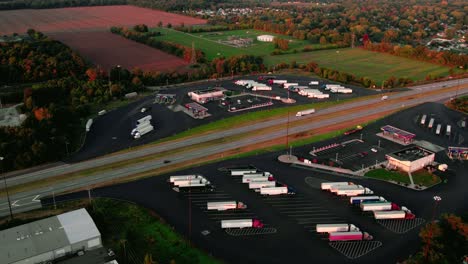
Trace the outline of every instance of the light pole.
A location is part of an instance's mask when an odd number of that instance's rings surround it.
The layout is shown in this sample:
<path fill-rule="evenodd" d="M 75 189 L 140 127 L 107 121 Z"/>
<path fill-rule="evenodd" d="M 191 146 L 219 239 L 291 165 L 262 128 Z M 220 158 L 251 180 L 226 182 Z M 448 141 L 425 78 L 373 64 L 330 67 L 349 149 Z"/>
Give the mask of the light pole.
<path fill-rule="evenodd" d="M 121 65 L 117 65 L 118 71 L 119 81 L 119 85 L 121 81 Z"/>
<path fill-rule="evenodd" d="M 6 175 L 3 175 L 3 177 L 7 199 L 9 208 L 10 216 L 10 220 L 13 220 L 13 215 L 12 210 L 11 203 L 8 190 L 6 179 Z M 1 162 L 3 166 L 3 163 L 4 157 L 0 157 L 0 162 Z M 0 166 L 0 175 L 2 172 L 2 166 Z"/>
<path fill-rule="evenodd" d="M 439 196 L 435 196 L 433 197 L 434 203 L 432 218 L 431 223 L 429 234 L 425 249 L 424 250 L 424 257 L 427 261 L 428 257 L 428 251 L 429 251 L 432 239 L 433 229 L 434 220 L 437 206 L 440 202 L 443 199 Z"/>

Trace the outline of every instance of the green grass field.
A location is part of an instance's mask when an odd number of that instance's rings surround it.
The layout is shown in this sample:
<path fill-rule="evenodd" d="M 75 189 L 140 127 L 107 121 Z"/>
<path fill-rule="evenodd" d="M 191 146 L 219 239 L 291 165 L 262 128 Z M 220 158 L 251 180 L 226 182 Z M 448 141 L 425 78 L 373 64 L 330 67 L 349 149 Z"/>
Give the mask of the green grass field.
<path fill-rule="evenodd" d="M 312 52 L 291 54 L 272 56 L 267 56 L 263 59 L 267 66 L 279 64 L 277 63 L 295 61 L 299 64 L 305 64 L 309 62 L 315 62 L 321 67 L 325 67 L 353 74 L 359 77 L 368 77 L 380 83 L 392 76 L 399 78 L 406 77 L 415 81 L 424 79 L 428 74 L 439 75 L 447 75 L 450 68 L 435 64 L 394 56 L 387 54 L 372 52 L 357 48 L 346 48 L 342 49 L 322 50 Z"/>
<path fill-rule="evenodd" d="M 321 45 L 315 44 L 310 44 L 306 41 L 298 40 L 285 36 L 254 30 L 236 30 L 228 31 L 193 33 L 187 33 L 165 28 L 155 28 L 151 30 L 162 32 L 162 36 L 158 37 L 158 39 L 177 43 L 191 47 L 193 42 L 196 48 L 205 52 L 208 60 L 223 56 L 228 57 L 236 55 L 254 55 L 261 56 L 270 55 L 270 53 L 274 51 L 274 47 L 272 43 L 264 42 L 260 42 L 256 40 L 257 35 L 267 34 L 277 36 L 286 39 L 292 40 L 289 45 L 289 50 L 286 52 L 293 52 L 294 49 L 301 51 L 305 46 L 318 47 Z M 226 40 L 230 36 L 238 36 L 244 38 L 248 37 L 254 39 L 253 45 L 243 48 L 238 48 L 217 42 L 220 40 Z"/>

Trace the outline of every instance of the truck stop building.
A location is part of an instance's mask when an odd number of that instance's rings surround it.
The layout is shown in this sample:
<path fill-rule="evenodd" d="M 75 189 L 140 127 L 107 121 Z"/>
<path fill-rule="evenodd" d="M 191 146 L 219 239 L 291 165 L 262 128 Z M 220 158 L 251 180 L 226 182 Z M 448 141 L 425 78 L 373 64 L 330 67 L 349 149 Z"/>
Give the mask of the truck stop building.
<path fill-rule="evenodd" d="M 86 251 L 102 247 L 101 239 L 101 235 L 94 222 L 85 208 L 80 209 L 15 227 L 0 231 L 0 263 L 5 264 L 29 264 L 47 262 L 69 255 L 74 254 L 79 251 Z"/>
<path fill-rule="evenodd" d="M 188 95 L 191 99 L 192 100 L 198 103 L 202 104 L 207 103 L 207 102 L 224 98 L 224 89 L 218 87 L 216 88 L 212 88 L 208 89 L 189 92 Z"/>
<path fill-rule="evenodd" d="M 417 146 L 413 146 L 396 152 L 391 153 L 386 155 L 386 159 L 389 161 L 387 167 L 392 168 L 396 168 L 402 170 L 406 172 L 413 172 L 419 170 L 433 162 L 435 157 L 435 153 Z"/>
<path fill-rule="evenodd" d="M 395 141 L 398 141 L 406 145 L 412 143 L 416 135 L 412 133 L 406 131 L 389 125 L 384 125 L 386 126 L 381 127 L 382 133 L 383 131 L 382 136 L 388 138 L 392 138 L 394 142 Z"/>

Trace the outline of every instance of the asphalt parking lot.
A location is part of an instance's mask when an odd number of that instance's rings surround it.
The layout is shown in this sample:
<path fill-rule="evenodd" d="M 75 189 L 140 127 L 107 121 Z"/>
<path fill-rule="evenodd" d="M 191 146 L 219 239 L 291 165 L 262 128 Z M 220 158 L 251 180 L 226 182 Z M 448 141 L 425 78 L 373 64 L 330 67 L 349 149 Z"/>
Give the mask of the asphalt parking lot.
<path fill-rule="evenodd" d="M 128 105 L 111 111 L 94 119 L 90 132 L 87 133 L 84 145 L 80 150 L 69 157 L 65 162 L 76 162 L 111 153 L 116 151 L 149 143 L 182 132 L 191 128 L 225 118 L 249 112 L 287 106 L 289 105 L 278 101 L 261 98 L 261 96 L 279 96 L 287 98 L 288 91 L 275 85 L 272 91 L 265 91 L 253 92 L 233 83 L 233 79 L 223 81 L 209 81 L 205 83 L 179 86 L 161 90 L 159 93 L 168 94 L 176 94 L 176 104 L 182 104 L 193 102 L 187 97 L 187 92 L 218 86 L 237 92 L 248 92 L 253 94 L 246 100 L 241 100 L 240 107 L 247 107 L 257 102 L 262 103 L 272 101 L 273 105 L 242 111 L 228 112 L 225 107 L 220 107 L 217 101 L 204 104 L 211 116 L 204 119 L 195 119 L 182 112 L 175 112 L 169 109 L 165 103 L 155 103 L 155 96 L 149 96 L 140 100 L 133 102 Z M 379 93 L 373 90 L 348 86 L 354 89 L 352 94 L 331 94 L 330 99 L 310 99 L 291 92 L 289 96 L 297 101 L 294 105 L 318 102 L 325 100 L 339 100 Z M 130 137 L 130 132 L 135 126 L 135 121 L 149 114 L 153 115 L 152 124 L 155 130 L 136 140 Z M 305 86 L 313 79 L 308 77 L 288 76 L 276 76 Z M 259 76 L 245 76 L 234 79 L 249 79 L 256 80 Z M 142 114 L 140 110 L 144 107 L 147 108 L 152 107 Z M 238 104 L 236 99 L 235 100 L 234 105 Z M 249 98 L 253 103 L 248 102 Z"/>
<path fill-rule="evenodd" d="M 418 232 L 423 223 L 431 220 L 433 216 L 433 195 L 441 196 L 442 200 L 435 212 L 436 216 L 442 213 L 466 214 L 468 207 L 466 200 L 466 187 L 468 183 L 466 162 L 450 161 L 443 152 L 437 153 L 436 160 L 448 164 L 451 174 L 448 183 L 437 185 L 425 191 L 416 191 L 384 182 L 356 177 L 350 178 L 293 167 L 276 161 L 281 151 L 192 168 L 186 170 L 119 185 L 92 190 L 92 196 L 111 197 L 131 201 L 154 210 L 179 231 L 192 239 L 194 244 L 228 263 L 303 263 L 307 262 L 354 263 L 397 263 L 416 251 L 419 246 Z M 350 204 L 348 199 L 336 197 L 331 194 L 320 190 L 320 183 L 327 181 L 352 181 L 372 189 L 376 195 L 383 196 L 388 200 L 407 207 L 417 215 L 416 221 L 377 221 Z M 453 144 L 449 137 L 436 135 L 418 124 L 416 117 L 422 113 L 432 113 L 441 119 L 454 124 L 467 116 L 460 113 L 446 109 L 443 105 L 431 103 L 408 109 L 367 126 L 362 132 L 364 141 L 369 142 L 366 148 L 376 144 L 377 137 L 373 137 L 383 125 L 389 124 L 416 134 L 416 139 L 429 141 L 441 146 L 446 147 Z M 261 170 L 271 172 L 276 179 L 295 188 L 298 194 L 291 196 L 263 197 L 249 189 L 236 178 L 218 169 L 238 165 L 251 165 Z M 372 243 L 329 243 L 323 236 L 316 234 L 314 228 L 317 223 L 337 223 L 339 222 L 351 223 L 374 236 Z M 216 191 L 212 193 L 175 193 L 166 181 L 170 175 L 183 175 L 185 174 L 202 174 L 215 185 Z M 220 219 L 238 219 L 246 217 L 252 217 L 262 220 L 270 232 L 261 235 L 249 230 L 236 232 L 232 234 L 220 229 Z M 225 199 L 231 199 L 244 202 L 249 207 L 245 212 L 206 212 L 206 201 L 217 201 Z M 293 149 L 293 153 L 309 153 L 313 148 L 361 137 L 356 135 L 344 136 Z M 76 193 L 57 198 L 61 200 L 77 197 L 87 197 L 87 193 Z M 358 152 L 363 150 L 360 144 L 351 144 L 350 151 Z M 457 131 L 462 137 L 467 138 L 467 130 L 457 126 Z M 385 151 L 379 151 L 375 155 L 384 155 L 389 142 L 381 138 Z M 467 146 L 466 142 L 458 146 Z"/>

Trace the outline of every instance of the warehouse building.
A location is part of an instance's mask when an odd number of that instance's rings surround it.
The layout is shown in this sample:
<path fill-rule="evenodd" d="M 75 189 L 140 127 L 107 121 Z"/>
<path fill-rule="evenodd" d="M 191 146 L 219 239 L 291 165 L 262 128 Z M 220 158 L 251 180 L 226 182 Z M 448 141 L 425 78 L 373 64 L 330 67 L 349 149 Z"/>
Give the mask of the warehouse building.
<path fill-rule="evenodd" d="M 270 35 L 259 35 L 258 37 L 257 35 L 257 40 L 263 42 L 273 42 L 274 36 Z"/>
<path fill-rule="evenodd" d="M 412 147 L 408 148 L 392 153 L 386 155 L 388 162 L 388 166 L 386 166 L 390 168 L 394 168 L 402 170 L 406 172 L 413 172 L 421 169 L 430 164 L 434 162 L 435 153 L 417 146 Z"/>
<path fill-rule="evenodd" d="M 5 230 L 0 231 L 0 263 L 5 264 L 30 264 L 46 262 L 67 256 L 82 251 L 86 251 L 102 247 L 101 239 L 101 235 L 94 222 L 86 210 L 84 208 L 69 212 Z"/>

